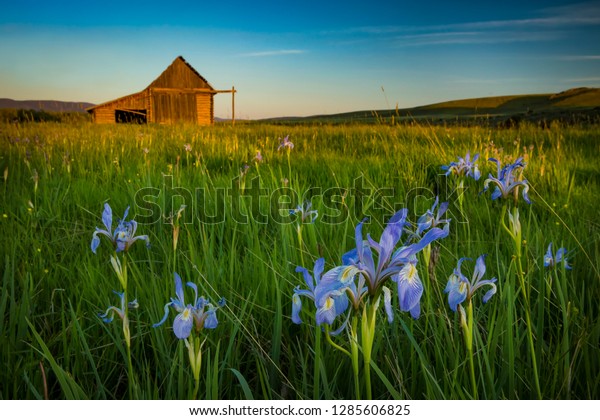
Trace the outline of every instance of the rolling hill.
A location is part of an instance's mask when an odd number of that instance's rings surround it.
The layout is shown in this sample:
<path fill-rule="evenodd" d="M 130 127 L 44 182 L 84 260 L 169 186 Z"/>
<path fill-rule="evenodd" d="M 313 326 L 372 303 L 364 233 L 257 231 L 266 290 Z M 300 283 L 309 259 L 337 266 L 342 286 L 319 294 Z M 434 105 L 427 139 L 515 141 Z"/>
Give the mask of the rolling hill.
<path fill-rule="evenodd" d="M 600 119 L 600 88 L 583 88 L 568 89 L 558 93 L 500 96 L 455 100 L 417 107 L 403 109 L 358 111 L 337 114 L 302 117 L 276 118 L 269 121 L 292 122 L 369 122 L 392 118 L 397 121 L 413 121 L 446 122 L 453 121 L 466 122 L 485 119 L 494 123 L 500 123 L 508 121 L 517 121 L 522 119 L 535 121 L 571 118 L 586 118 L 590 117 Z"/>
<path fill-rule="evenodd" d="M 0 98 L 0 109 L 20 109 L 40 111 L 59 112 L 85 112 L 85 109 L 94 105 L 95 104 L 84 102 L 67 102 L 52 100 L 14 100 L 6 98 Z"/>

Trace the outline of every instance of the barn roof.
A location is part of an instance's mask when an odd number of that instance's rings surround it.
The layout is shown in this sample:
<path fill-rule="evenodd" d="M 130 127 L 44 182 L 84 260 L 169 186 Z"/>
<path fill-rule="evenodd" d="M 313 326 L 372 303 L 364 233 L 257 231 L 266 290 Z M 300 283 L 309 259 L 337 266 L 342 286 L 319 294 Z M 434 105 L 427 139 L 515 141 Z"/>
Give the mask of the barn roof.
<path fill-rule="evenodd" d="M 152 88 L 201 88 L 214 90 L 207 80 L 202 77 L 182 56 L 178 56 L 162 74 L 147 87 Z"/>

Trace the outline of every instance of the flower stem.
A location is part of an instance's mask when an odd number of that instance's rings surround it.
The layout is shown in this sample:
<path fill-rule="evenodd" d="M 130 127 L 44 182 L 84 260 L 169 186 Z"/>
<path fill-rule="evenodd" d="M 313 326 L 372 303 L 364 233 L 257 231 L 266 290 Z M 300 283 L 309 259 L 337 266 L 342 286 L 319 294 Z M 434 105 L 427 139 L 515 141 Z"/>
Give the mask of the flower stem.
<path fill-rule="evenodd" d="M 459 182 L 457 186 L 457 195 L 459 206 L 460 214 L 463 215 L 463 209 L 464 195 L 463 197 L 464 191 L 464 181 L 462 177 L 461 177 Z"/>
<path fill-rule="evenodd" d="M 291 152 L 290 148 L 287 148 L 287 154 L 288 172 L 288 180 L 291 187 L 292 182 L 291 171 L 291 163 L 290 156 Z"/>
<path fill-rule="evenodd" d="M 297 232 L 297 236 L 299 245 L 300 256 L 301 264 L 302 267 L 305 267 L 304 262 L 304 258 L 303 254 L 304 254 L 303 246 L 302 227 L 301 222 L 298 222 L 298 224 L 296 228 Z"/>
<path fill-rule="evenodd" d="M 359 362 L 358 355 L 359 351 L 358 347 L 357 326 L 357 318 L 353 316 L 352 321 L 352 326 L 350 332 L 351 356 L 354 376 L 355 392 L 355 396 L 357 400 L 361 400 L 360 393 L 359 370 Z"/>
<path fill-rule="evenodd" d="M 326 341 L 333 347 L 341 352 L 347 356 L 352 360 L 352 356 L 350 352 L 334 342 L 331 337 L 329 333 L 329 326 L 325 324 L 325 333 Z"/>
<path fill-rule="evenodd" d="M 192 398 L 194 400 L 198 399 L 197 398 L 199 387 L 200 382 L 199 379 L 194 379 L 194 383 L 195 383 L 193 391 Z"/>
<path fill-rule="evenodd" d="M 511 238 L 515 239 L 513 234 L 512 232 L 507 226 L 505 222 L 505 218 L 507 211 L 507 205 L 508 204 L 504 203 L 501 212 L 501 219 L 500 217 L 501 223 L 501 227 L 508 233 Z"/>
<path fill-rule="evenodd" d="M 320 375 L 321 353 L 321 331 L 318 326 L 315 330 L 315 357 L 313 385 L 313 397 L 316 401 L 320 399 Z"/>
<path fill-rule="evenodd" d="M 363 308 L 363 315 L 361 321 L 362 326 L 361 337 L 364 366 L 364 370 L 366 393 L 366 398 L 371 401 L 372 397 L 371 379 L 370 370 L 370 364 L 372 357 L 372 351 L 374 339 L 376 322 L 376 313 L 379 303 L 379 297 L 377 297 L 375 303 L 368 308 Z"/>
<path fill-rule="evenodd" d="M 528 331 L 528 338 L 533 368 L 534 380 L 537 396 L 538 399 L 542 399 L 542 395 L 539 381 L 539 377 L 535 349 L 530 311 L 529 300 L 525 282 L 525 277 L 523 272 L 520 252 L 517 253 L 517 266 L 518 276 L 520 280 L 520 286 L 523 297 L 527 329 Z"/>
<path fill-rule="evenodd" d="M 128 376 L 128 383 L 129 399 L 136 399 L 135 390 L 136 389 L 131 354 L 131 335 L 128 312 L 129 308 L 128 307 L 127 278 L 127 261 L 124 253 L 120 265 L 120 272 L 115 268 L 116 273 L 124 289 L 123 292 L 124 305 L 123 310 L 124 311 L 123 318 L 123 331 L 127 354 Z M 118 258 L 116 255 L 115 257 L 115 261 L 119 261 L 116 258 Z"/>
<path fill-rule="evenodd" d="M 202 347 L 204 342 L 201 343 L 199 337 L 190 338 L 190 340 L 186 339 L 184 342 L 187 348 L 188 352 L 188 356 L 190 363 L 194 380 L 194 387 L 192 395 L 192 399 L 196 400 L 199 388 L 199 380 L 201 368 L 202 360 Z"/>
<path fill-rule="evenodd" d="M 131 354 L 130 341 L 127 339 L 129 338 L 127 335 L 126 340 L 127 355 L 128 369 L 128 383 L 129 399 L 137 399 L 135 381 L 133 371 L 132 361 Z M 128 318 L 125 317 L 123 321 L 128 323 Z"/>
<path fill-rule="evenodd" d="M 528 341 L 533 369 L 534 382 L 537 396 L 538 399 L 542 399 L 542 395 L 539 380 L 537 361 L 533 336 L 533 330 L 530 312 L 530 306 L 527 286 L 525 279 L 525 274 L 523 270 L 522 259 L 522 249 L 520 229 L 517 233 L 508 228 L 505 222 L 505 216 L 507 209 L 507 204 L 505 203 L 502 208 L 501 223 L 502 227 L 506 230 L 512 239 L 515 246 L 515 251 L 517 276 L 519 280 L 521 292 L 523 297 L 525 314 L 528 337 Z M 515 206 L 513 210 L 513 224 L 517 222 L 518 216 L 518 210 Z"/>
<path fill-rule="evenodd" d="M 474 361 L 473 352 L 473 326 L 474 322 L 473 317 L 473 305 L 470 299 L 467 308 L 467 321 L 465 331 L 465 342 L 469 359 L 470 373 L 471 382 L 472 386 L 472 395 L 473 399 L 477 399 L 477 385 L 475 375 Z"/>

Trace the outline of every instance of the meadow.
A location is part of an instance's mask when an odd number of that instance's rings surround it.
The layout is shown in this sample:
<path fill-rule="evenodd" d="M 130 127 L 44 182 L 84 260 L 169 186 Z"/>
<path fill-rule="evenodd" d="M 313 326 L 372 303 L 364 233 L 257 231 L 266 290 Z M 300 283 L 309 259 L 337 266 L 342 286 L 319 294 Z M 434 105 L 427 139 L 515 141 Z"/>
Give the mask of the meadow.
<path fill-rule="evenodd" d="M 511 128 L 372 125 L 294 125 L 244 124 L 207 127 L 46 123 L 0 124 L 0 234 L 1 281 L 0 304 L 0 399 L 358 399 L 596 399 L 600 397 L 600 199 L 600 126 L 515 127 Z M 438 222 L 449 230 L 402 264 L 417 269 L 423 291 L 418 319 L 401 303 L 399 279 L 386 278 L 385 289 L 368 290 L 360 301 L 316 326 L 322 305 L 301 294 L 302 310 L 298 309 L 294 293 L 311 287 L 297 267 L 306 267 L 312 276 L 316 260 L 323 257 L 325 273 L 342 264 L 342 256 L 357 247 L 356 228 L 361 221 L 366 248 L 381 251 L 390 217 L 407 208 L 394 248 L 419 240 L 419 218 L 433 207 L 436 197 L 449 207 Z M 492 200 L 494 185 L 482 193 L 487 175 L 498 176 L 493 157 L 507 163 L 523 157 L 522 177 L 528 181 L 530 205 L 519 194 Z M 460 258 L 465 278 L 477 277 L 476 259 L 485 254 L 486 271 L 482 279 L 495 278 L 496 293 L 489 297 L 486 288 L 451 307 L 447 286 Z M 90 247 L 96 228 L 106 229 L 106 202 L 112 210 L 109 237 L 129 206 L 128 220 L 137 220 L 135 235 L 146 236 L 116 252 L 117 241 L 100 234 L 95 254 Z M 446 176 L 443 167 L 467 154 L 476 155 L 481 178 Z M 336 299 L 363 293 L 363 286 L 329 290 Z M 184 307 L 199 302 L 201 322 L 184 324 L 192 315 Z M 182 278 L 185 304 L 176 293 L 175 272 Z M 545 265 L 545 256 L 552 241 L 553 262 Z M 280 147 L 285 136 L 295 147 Z M 187 281 L 196 284 L 200 301 Z M 554 254 L 565 247 L 562 261 Z M 353 274 L 351 281 L 360 281 L 363 274 Z M 123 307 L 116 293 L 125 293 Z"/>

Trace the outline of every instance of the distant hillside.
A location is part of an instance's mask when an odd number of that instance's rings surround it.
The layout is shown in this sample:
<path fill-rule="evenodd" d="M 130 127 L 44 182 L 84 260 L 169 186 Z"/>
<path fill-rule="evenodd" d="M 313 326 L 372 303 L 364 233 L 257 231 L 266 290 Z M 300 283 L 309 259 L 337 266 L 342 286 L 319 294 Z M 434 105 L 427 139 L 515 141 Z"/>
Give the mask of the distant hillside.
<path fill-rule="evenodd" d="M 484 119 L 494 123 L 525 120 L 536 121 L 563 120 L 569 119 L 576 120 L 589 120 L 600 121 L 600 88 L 576 88 L 557 93 L 520 95 L 476 98 L 456 100 L 411 108 L 386 110 L 359 111 L 328 115 L 318 115 L 307 117 L 296 117 L 269 119 L 274 122 L 371 122 L 393 119 L 398 122 L 405 121 L 449 122 L 454 121 L 461 123 Z"/>
<path fill-rule="evenodd" d="M 95 104 L 84 102 L 68 102 L 49 100 L 27 100 L 21 101 L 4 98 L 0 98 L 0 109 L 20 109 L 55 112 L 85 112 L 85 109 L 94 105 Z"/>
<path fill-rule="evenodd" d="M 596 88 L 576 88 L 554 94 L 542 94 L 518 95 L 468 99 L 458 100 L 434 104 L 426 106 L 414 108 L 414 112 L 447 109 L 469 109 L 475 112 L 484 112 L 505 114 L 507 112 L 531 112 L 547 110 L 554 110 L 557 108 L 587 108 L 600 107 L 600 89 Z"/>

